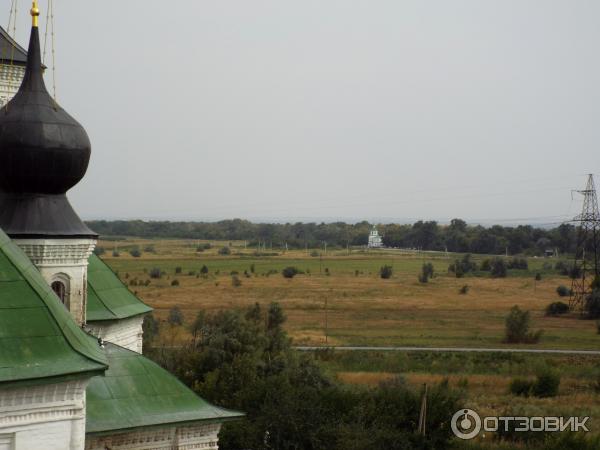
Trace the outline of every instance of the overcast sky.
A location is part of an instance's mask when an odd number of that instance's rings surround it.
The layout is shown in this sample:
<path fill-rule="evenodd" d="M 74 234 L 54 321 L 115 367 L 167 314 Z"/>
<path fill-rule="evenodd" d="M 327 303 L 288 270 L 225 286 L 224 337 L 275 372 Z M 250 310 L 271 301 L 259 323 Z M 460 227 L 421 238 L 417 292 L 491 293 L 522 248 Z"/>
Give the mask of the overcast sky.
<path fill-rule="evenodd" d="M 99 1 L 55 0 L 57 93 L 59 103 L 83 124 L 92 140 L 92 159 L 85 179 L 68 194 L 82 218 L 215 219 L 236 217 L 279 221 L 348 219 L 377 221 L 463 218 L 473 221 L 554 223 L 576 213 L 581 201 L 569 190 L 584 187 L 586 172 L 600 172 L 600 4 L 594 0 L 532 1 L 271 0 L 205 1 L 107 0 Z M 28 1 L 19 1 L 18 39 L 26 46 L 29 24 Z M 41 0 L 43 41 L 46 0 Z M 2 18 L 7 23 L 8 5 Z"/>

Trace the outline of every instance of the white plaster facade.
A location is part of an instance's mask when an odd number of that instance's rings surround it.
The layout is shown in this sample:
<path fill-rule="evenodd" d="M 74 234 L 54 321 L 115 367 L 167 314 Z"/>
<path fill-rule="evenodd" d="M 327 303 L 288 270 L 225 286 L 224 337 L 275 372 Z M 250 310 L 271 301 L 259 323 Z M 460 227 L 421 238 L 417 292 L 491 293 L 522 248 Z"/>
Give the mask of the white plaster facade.
<path fill-rule="evenodd" d="M 0 450 L 80 450 L 84 448 L 85 442 L 85 392 L 88 380 L 73 381 L 18 388 L 3 388 L 0 392 Z"/>
<path fill-rule="evenodd" d="M 218 435 L 221 424 L 203 424 L 205 425 L 183 426 L 149 429 L 142 431 L 95 437 L 90 435 L 86 441 L 85 450 L 130 450 L 218 450 Z"/>
<path fill-rule="evenodd" d="M 107 341 L 136 352 L 142 354 L 143 331 L 142 327 L 144 315 L 139 315 L 132 317 L 118 320 L 93 322 L 87 324 L 85 329 L 90 331 L 93 335 L 101 338 L 105 341 Z"/>
<path fill-rule="evenodd" d="M 21 85 L 22 79 L 25 73 L 25 67 L 20 65 L 0 64 L 0 107 L 5 105 L 16 93 Z"/>
<path fill-rule="evenodd" d="M 86 318 L 87 292 L 87 274 L 88 260 L 96 244 L 96 240 L 88 238 L 72 239 L 12 239 L 20 247 L 38 269 L 49 285 L 56 281 L 64 283 L 66 291 L 66 299 L 64 303 L 77 323 L 81 325 L 85 323 Z"/>

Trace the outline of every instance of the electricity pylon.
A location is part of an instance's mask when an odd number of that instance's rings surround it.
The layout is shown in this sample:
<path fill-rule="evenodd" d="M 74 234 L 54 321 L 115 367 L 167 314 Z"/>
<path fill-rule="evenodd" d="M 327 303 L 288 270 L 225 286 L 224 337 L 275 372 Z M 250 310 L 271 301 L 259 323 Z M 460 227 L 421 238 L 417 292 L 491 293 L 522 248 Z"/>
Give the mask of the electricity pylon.
<path fill-rule="evenodd" d="M 572 222 L 578 222 L 577 239 L 577 243 L 573 268 L 573 276 L 570 300 L 569 305 L 571 310 L 578 309 L 582 310 L 587 296 L 591 293 L 592 289 L 591 283 L 599 275 L 598 258 L 598 241 L 600 229 L 600 216 L 593 175 L 589 174 L 585 190 L 576 191 L 584 196 L 584 199 L 581 214 L 575 217 Z"/>

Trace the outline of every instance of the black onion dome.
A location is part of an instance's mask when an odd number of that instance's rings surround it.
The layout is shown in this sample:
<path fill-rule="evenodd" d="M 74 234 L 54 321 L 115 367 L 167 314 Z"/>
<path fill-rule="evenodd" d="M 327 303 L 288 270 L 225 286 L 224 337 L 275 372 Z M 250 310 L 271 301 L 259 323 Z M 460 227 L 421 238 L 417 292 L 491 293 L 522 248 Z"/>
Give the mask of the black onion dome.
<path fill-rule="evenodd" d="M 91 154 L 91 144 L 83 127 L 57 104 L 47 91 L 43 80 L 38 27 L 34 26 L 31 31 L 25 75 L 19 90 L 12 100 L 0 110 L 0 226 L 10 236 L 95 236 L 76 214 L 64 194 L 82 179 L 86 172 Z"/>

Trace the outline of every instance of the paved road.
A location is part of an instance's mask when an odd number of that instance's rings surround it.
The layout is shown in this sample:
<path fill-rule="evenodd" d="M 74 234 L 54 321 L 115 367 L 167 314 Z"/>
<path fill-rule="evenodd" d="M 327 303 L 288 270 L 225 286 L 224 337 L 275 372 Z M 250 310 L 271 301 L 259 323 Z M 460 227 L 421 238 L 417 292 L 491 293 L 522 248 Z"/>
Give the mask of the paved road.
<path fill-rule="evenodd" d="M 295 349 L 302 351 L 309 351 L 329 349 L 338 351 L 390 351 L 413 352 L 485 352 L 492 353 L 496 352 L 505 353 L 529 353 L 552 354 L 581 355 L 596 355 L 600 356 L 600 350 L 580 350 L 558 349 L 538 349 L 516 348 L 464 348 L 458 347 L 454 348 L 434 347 L 389 347 L 367 346 L 296 346 Z"/>

